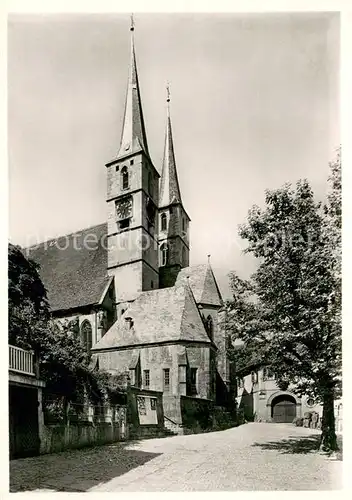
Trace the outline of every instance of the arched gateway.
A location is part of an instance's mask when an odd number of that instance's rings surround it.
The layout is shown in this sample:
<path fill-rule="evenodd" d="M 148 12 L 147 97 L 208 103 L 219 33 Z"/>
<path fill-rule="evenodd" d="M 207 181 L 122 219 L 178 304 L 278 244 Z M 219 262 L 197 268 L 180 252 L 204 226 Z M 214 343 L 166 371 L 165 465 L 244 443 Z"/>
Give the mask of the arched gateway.
<path fill-rule="evenodd" d="M 294 397 L 288 394 L 284 394 L 278 396 L 274 398 L 271 404 L 271 417 L 274 422 L 279 423 L 292 423 L 292 422 L 296 416 L 296 401 Z"/>
<path fill-rule="evenodd" d="M 275 423 L 292 423 L 295 417 L 300 417 L 301 409 L 301 403 L 299 398 L 298 398 L 292 393 L 288 391 L 278 391 L 270 396 L 267 401 L 267 407 L 269 420 Z"/>

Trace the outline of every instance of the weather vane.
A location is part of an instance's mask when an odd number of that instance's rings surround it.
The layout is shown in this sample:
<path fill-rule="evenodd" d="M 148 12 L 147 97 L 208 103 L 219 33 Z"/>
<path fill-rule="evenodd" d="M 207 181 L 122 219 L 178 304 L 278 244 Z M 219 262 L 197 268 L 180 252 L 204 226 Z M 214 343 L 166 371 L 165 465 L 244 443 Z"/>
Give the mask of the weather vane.
<path fill-rule="evenodd" d="M 167 102 L 170 102 L 170 86 L 168 81 L 167 84 L 166 88 L 167 94 Z"/>
<path fill-rule="evenodd" d="M 134 18 L 132 13 L 130 17 L 131 22 L 130 31 L 134 31 Z"/>

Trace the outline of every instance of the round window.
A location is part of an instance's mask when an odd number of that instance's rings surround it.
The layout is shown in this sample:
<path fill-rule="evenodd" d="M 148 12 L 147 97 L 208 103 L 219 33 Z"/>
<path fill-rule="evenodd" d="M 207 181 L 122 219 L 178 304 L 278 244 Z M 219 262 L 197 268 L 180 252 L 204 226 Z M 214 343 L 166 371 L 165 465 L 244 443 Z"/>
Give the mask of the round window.
<path fill-rule="evenodd" d="M 315 406 L 315 402 L 313 398 L 308 398 L 306 402 L 307 406 L 311 407 Z"/>

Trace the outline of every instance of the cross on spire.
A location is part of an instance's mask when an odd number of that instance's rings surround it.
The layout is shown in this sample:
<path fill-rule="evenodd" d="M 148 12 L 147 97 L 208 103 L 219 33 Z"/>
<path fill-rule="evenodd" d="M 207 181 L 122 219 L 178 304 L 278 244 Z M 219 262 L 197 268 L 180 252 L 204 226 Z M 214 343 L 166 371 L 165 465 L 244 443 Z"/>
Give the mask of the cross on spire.
<path fill-rule="evenodd" d="M 167 101 L 169 104 L 170 100 L 170 86 L 168 81 L 166 88 L 167 96 Z"/>
<path fill-rule="evenodd" d="M 131 23 L 130 27 L 130 31 L 134 31 L 134 21 L 133 12 L 130 17 L 130 21 Z"/>

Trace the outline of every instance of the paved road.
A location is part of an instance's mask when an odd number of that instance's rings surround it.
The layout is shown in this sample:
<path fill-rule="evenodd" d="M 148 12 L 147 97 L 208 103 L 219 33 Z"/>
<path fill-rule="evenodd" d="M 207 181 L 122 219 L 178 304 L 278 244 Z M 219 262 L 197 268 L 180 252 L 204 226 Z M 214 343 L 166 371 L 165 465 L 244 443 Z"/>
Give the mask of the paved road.
<path fill-rule="evenodd" d="M 213 433 L 153 439 L 131 443 L 121 443 L 88 449 L 69 451 L 58 454 L 11 461 L 11 491 L 80 491 L 103 492 L 126 491 L 157 491 L 274 490 L 328 490 L 341 488 L 342 462 L 329 459 L 313 450 L 319 434 L 311 429 L 297 428 L 288 424 L 261 424 L 251 423 L 235 428 Z"/>

